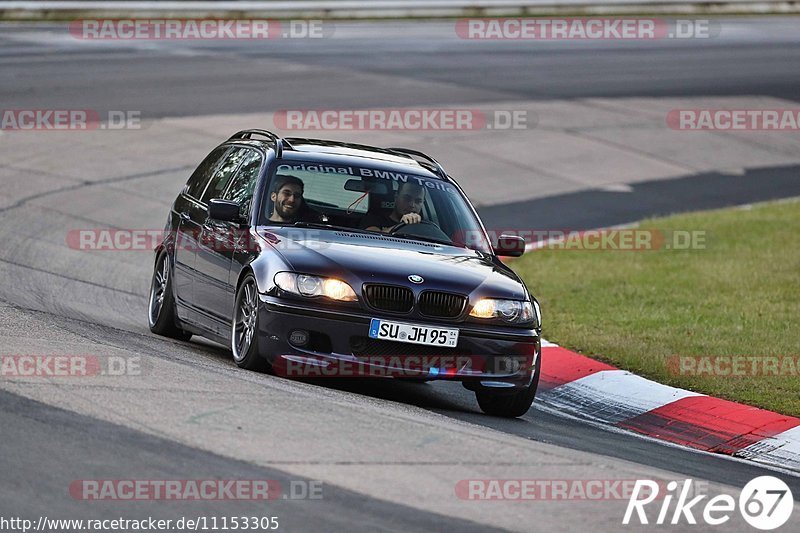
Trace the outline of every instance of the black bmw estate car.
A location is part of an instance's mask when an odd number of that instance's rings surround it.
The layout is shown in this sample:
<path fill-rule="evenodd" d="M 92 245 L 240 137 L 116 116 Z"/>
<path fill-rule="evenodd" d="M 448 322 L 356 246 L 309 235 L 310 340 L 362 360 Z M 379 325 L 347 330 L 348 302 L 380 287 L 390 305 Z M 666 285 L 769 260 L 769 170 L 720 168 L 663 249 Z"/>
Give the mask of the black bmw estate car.
<path fill-rule="evenodd" d="M 306 138 L 284 138 L 265 130 L 239 131 L 204 158 L 173 203 L 166 224 L 163 240 L 157 248 L 149 302 L 149 328 L 156 334 L 187 340 L 194 334 L 228 345 L 238 367 L 293 377 L 388 377 L 399 379 L 459 381 L 475 393 L 481 409 L 490 415 L 521 417 L 530 407 L 536 393 L 541 363 L 541 316 L 538 304 L 519 277 L 498 259 L 498 255 L 519 256 L 524 250 L 524 239 L 502 235 L 492 241 L 463 191 L 436 160 L 420 152 L 401 148 L 385 148 Z"/>

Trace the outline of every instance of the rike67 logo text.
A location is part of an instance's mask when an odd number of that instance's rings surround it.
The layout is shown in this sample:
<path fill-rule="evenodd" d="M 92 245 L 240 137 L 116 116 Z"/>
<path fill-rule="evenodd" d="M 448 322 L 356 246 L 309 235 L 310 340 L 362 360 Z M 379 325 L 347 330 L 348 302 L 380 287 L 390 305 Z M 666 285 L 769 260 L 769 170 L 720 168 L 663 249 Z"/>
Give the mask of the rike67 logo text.
<path fill-rule="evenodd" d="M 723 494 L 715 496 L 705 501 L 708 496 L 703 494 L 689 499 L 692 492 L 692 479 L 686 479 L 680 487 L 677 481 L 670 481 L 666 487 L 666 494 L 660 494 L 658 482 L 648 480 L 637 480 L 630 498 L 623 520 L 624 525 L 635 524 L 648 525 L 680 524 L 697 525 L 699 517 L 705 524 L 716 526 L 726 524 L 735 514 L 737 502 L 733 496 Z M 791 516 L 794 504 L 792 492 L 786 483 L 776 477 L 768 476 L 760 476 L 747 483 L 738 497 L 738 510 L 744 520 L 751 526 L 760 530 L 773 530 L 785 524 Z M 645 508 L 657 500 L 661 503 L 651 507 L 649 516 Z M 652 512 L 657 509 L 658 513 L 654 520 Z"/>

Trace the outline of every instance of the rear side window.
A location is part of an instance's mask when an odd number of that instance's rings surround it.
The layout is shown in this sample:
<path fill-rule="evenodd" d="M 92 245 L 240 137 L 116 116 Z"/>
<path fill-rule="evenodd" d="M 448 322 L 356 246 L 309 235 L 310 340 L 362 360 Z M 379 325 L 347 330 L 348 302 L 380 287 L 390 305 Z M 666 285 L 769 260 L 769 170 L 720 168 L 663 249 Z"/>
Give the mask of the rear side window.
<path fill-rule="evenodd" d="M 221 158 L 231 149 L 228 147 L 222 147 L 216 149 L 209 154 L 198 167 L 187 182 L 185 193 L 190 196 L 196 199 L 200 198 L 216 168 Z"/>
<path fill-rule="evenodd" d="M 243 158 L 251 150 L 241 147 L 235 147 L 225 156 L 222 162 L 218 165 L 208 186 L 203 194 L 201 201 L 207 204 L 212 198 L 221 198 L 223 193 L 231 179 L 241 163 Z"/>
<path fill-rule="evenodd" d="M 240 207 L 240 211 L 244 216 L 250 213 L 254 190 L 260 171 L 261 166 L 263 159 L 260 153 L 254 150 L 248 150 L 244 156 L 239 170 L 230 185 L 223 199 L 239 203 Z"/>

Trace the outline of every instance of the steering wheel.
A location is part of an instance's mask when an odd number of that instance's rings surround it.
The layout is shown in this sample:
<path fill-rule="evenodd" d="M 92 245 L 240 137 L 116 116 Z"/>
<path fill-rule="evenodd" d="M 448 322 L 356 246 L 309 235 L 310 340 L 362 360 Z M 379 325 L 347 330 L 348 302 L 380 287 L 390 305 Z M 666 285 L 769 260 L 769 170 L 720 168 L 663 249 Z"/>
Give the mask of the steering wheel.
<path fill-rule="evenodd" d="M 428 220 L 423 220 L 415 224 L 409 224 L 402 222 L 390 229 L 389 234 L 395 236 L 400 235 L 402 230 L 407 226 L 412 226 L 416 229 L 410 231 L 402 232 L 403 235 L 434 239 L 448 244 L 452 244 L 452 240 L 441 229 L 436 223 Z"/>
<path fill-rule="evenodd" d="M 436 225 L 436 223 L 429 220 L 421 220 L 415 224 L 410 224 L 406 222 L 399 222 L 393 226 L 389 230 L 389 235 L 393 235 L 399 231 L 407 226 L 417 226 L 421 224 L 428 224 L 435 227 L 439 230 L 439 226 Z"/>

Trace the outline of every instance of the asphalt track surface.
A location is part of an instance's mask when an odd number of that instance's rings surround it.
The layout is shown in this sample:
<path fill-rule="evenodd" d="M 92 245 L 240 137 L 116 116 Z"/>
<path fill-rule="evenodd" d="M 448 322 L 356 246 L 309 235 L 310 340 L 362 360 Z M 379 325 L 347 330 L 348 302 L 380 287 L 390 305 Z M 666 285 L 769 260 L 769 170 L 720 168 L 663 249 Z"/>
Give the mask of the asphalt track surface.
<path fill-rule="evenodd" d="M 456 103 L 608 97 L 740 96 L 759 95 L 800 101 L 800 22 L 789 17 L 735 22 L 742 31 L 714 42 L 592 43 L 465 43 L 441 34 L 442 23 L 339 25 L 334 39 L 323 42 L 204 43 L 145 46 L 64 45 L 57 27 L 15 26 L 0 29 L 0 97 L 4 108 L 140 109 L 147 118 L 265 112 L 289 108 L 350 108 L 449 105 Z M 170 379 L 202 372 L 229 378 L 228 386 L 296 387 L 305 396 L 324 404 L 335 397 L 341 410 L 320 433 L 333 441 L 350 431 L 340 421 L 363 425 L 365 409 L 400 409 L 405 417 L 375 431 L 405 432 L 404 424 L 432 413 L 453 421 L 523 439 L 534 450 L 556 450 L 600 470 L 626 464 L 739 488 L 752 478 L 771 471 L 752 464 L 694 452 L 594 427 L 536 407 L 519 420 L 502 420 L 481 415 L 472 394 L 455 384 L 367 383 L 342 381 L 281 384 L 279 379 L 234 370 L 227 350 L 206 342 L 175 343 L 148 333 L 145 318 L 149 258 L 112 272 L 84 260 L 74 278 L 51 267 L 68 261 L 54 245 L 45 253 L 4 253 L 0 321 L 6 330 L 4 353 L 70 338 L 72 351 L 84 343 L 137 352 L 157 365 L 178 361 L 180 368 Z M 263 514 L 263 505 L 246 502 L 197 502 L 190 509 L 171 502 L 88 504 L 66 497 L 66 487 L 75 479 L 147 478 L 152 479 L 315 479 L 313 460 L 301 476 L 290 461 L 269 466 L 211 451 L 188 433 L 183 439 L 80 413 L 58 400 L 63 389 L 44 402 L 0 390 L 0 515 L 87 517 Z M 736 187 L 719 188 L 719 172 L 635 185 L 633 198 L 590 190 L 481 208 L 488 222 L 500 227 L 525 215 L 529 223 L 576 229 L 631 222 L 648 215 L 800 195 L 799 167 L 790 165 L 755 179 L 745 173 Z M 488 530 L 489 523 L 396 503 L 380 490 L 367 494 L 328 483 L 323 501 L 275 501 L 268 514 L 286 516 L 286 530 L 368 531 Z M 42 198 L 57 202 L 62 190 L 27 195 L 0 210 L 4 235 L 29 226 L 43 233 L 64 224 L 63 216 L 35 203 Z M 136 220 L 137 194 L 117 192 L 72 198 L 88 220 L 109 201 L 122 220 Z M 537 516 L 541 526 L 557 531 L 565 518 L 543 506 Z M 91 392 L 91 399 L 106 398 L 110 405 L 127 393 L 112 384 Z M 237 448 L 242 438 L 231 425 L 219 448 Z M 563 507 L 588 525 L 593 519 L 587 507 Z M 781 474 L 796 496 L 800 499 L 800 478 Z M 427 465 L 421 460 L 401 475 L 412 480 Z M 498 520 L 506 529 L 538 530 L 528 521 L 514 525 Z M 138 393 L 159 396 L 157 379 Z M 87 307 L 85 295 L 95 290 L 97 309 Z M 164 168 L 184 176 L 195 161 L 186 161 L 187 169 Z M 596 527 L 611 531 L 613 519 Z M 386 477 L 391 477 L 391 460 L 386 460 Z M 81 191 L 80 183 L 64 190 Z M 511 477 L 488 472 L 484 477 Z M 36 293 L 54 292 L 56 299 Z M 63 245 L 63 234 L 52 238 Z"/>
<path fill-rule="evenodd" d="M 797 101 L 800 82 L 800 48 L 795 37 L 797 22 L 791 18 L 767 18 L 748 22 L 729 21 L 741 27 L 731 38 L 722 36 L 703 40 L 611 41 L 576 42 L 468 41 L 455 36 L 452 23 L 406 24 L 387 23 L 366 28 L 334 22 L 333 39 L 277 40 L 254 44 L 242 42 L 177 42 L 155 47 L 112 46 L 120 43 L 75 42 L 66 49 L 61 41 L 13 46 L 15 30 L 4 27 L 4 71 L 14 74 L 0 80 L 1 93 L 22 109 L 52 98 L 63 106 L 98 109 L 141 109 L 150 117 L 222 113 L 236 113 L 308 107 L 339 108 L 383 106 L 422 106 L 467 101 L 474 103 L 514 99 L 538 100 L 588 97 L 734 95 L 766 95 Z M 413 84 L 420 81 L 434 82 L 423 87 Z"/>

